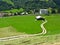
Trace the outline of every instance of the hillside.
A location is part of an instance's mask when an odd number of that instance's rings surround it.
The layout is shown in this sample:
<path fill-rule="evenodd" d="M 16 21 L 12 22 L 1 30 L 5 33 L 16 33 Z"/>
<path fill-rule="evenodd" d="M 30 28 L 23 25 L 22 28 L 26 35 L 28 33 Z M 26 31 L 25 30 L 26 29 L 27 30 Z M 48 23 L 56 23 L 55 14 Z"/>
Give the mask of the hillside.
<path fill-rule="evenodd" d="M 59 7 L 60 2 L 59 4 L 60 1 L 59 0 L 55 1 L 57 0 L 0 0 L 0 6 L 1 4 L 0 8 L 0 12 L 2 10 L 6 10 L 14 8 L 12 9 L 16 8 L 20 8 L 29 9 L 35 9 L 46 8 L 50 7 L 55 8 L 57 5 Z"/>

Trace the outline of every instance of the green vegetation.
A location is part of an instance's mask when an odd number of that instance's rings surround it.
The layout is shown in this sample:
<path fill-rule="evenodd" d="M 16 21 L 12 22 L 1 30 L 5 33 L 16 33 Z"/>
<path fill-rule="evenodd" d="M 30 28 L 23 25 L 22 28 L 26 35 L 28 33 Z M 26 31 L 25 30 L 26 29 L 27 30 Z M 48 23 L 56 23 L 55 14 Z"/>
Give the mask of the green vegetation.
<path fill-rule="evenodd" d="M 18 16 L 6 17 L 0 18 L 0 28 L 5 27 L 11 26 L 15 28 L 16 30 L 16 31 L 20 32 L 24 32 L 30 34 L 40 33 L 42 31 L 40 27 L 40 24 L 43 22 L 39 21 L 35 21 L 35 16 L 29 16 L 25 15 L 27 16 Z M 45 35 L 47 35 L 60 34 L 60 29 L 59 31 L 60 27 L 60 20 L 59 22 L 60 18 L 59 14 L 54 14 L 51 16 L 45 16 L 48 22 L 47 23 L 46 25 L 45 23 L 45 27 L 47 30 L 47 34 Z"/>
<path fill-rule="evenodd" d="M 22 8 L 18 9 L 16 9 L 6 10 L 3 12 L 14 13 L 18 13 L 16 12 L 20 13 L 24 11 L 24 9 Z"/>
<path fill-rule="evenodd" d="M 0 18 L 0 28 L 5 27 L 11 26 L 15 28 L 16 30 L 16 31 L 24 33 L 24 32 L 30 34 L 40 33 L 42 31 L 40 27 L 41 22 L 39 21 L 35 21 L 35 16 L 14 16 L 12 17 L 6 17 Z"/>
<path fill-rule="evenodd" d="M 0 16 L 0 39 L 4 37 L 8 37 L 13 36 L 15 37 L 10 38 L 5 39 L 8 41 L 4 41 L 6 42 L 0 40 L 0 45 L 56 45 L 54 44 L 59 45 L 60 45 L 60 21 L 59 22 L 60 18 L 60 14 L 57 13 L 60 13 L 60 0 L 0 0 L 0 12 L 1 10 L 0 14 L 1 18 Z M 42 21 L 36 21 L 35 19 L 35 15 L 32 14 L 36 14 L 39 13 L 40 9 L 48 9 L 48 13 L 49 15 L 48 16 L 43 14 L 42 16 L 46 18 L 47 22 L 44 26 L 46 29 L 47 33 L 44 35 L 37 36 L 33 36 L 29 37 L 28 34 L 33 34 L 31 35 L 36 34 L 43 32 L 42 31 L 42 30 L 40 26 L 42 23 Z M 17 35 L 23 35 L 27 34 L 27 37 L 23 36 L 23 37 Z M 13 40 L 12 41 L 8 39 L 12 39 L 12 38 L 15 40 Z M 59 44 L 55 44 L 58 42 Z M 24 14 L 22 14 L 23 11 Z M 1 40 L 6 40 L 4 39 L 3 39 Z M 16 37 L 14 36 L 18 36 Z M 17 38 L 15 39 L 14 38 Z"/>
<path fill-rule="evenodd" d="M 2 18 L 0 18 L 0 33 L 2 34 L 0 36 L 4 37 L 4 36 L 13 36 L 15 34 L 15 35 L 19 35 L 21 33 L 21 34 L 26 34 L 27 33 L 27 34 L 35 34 L 35 33 L 39 33 L 43 30 L 41 30 L 40 25 L 42 23 L 41 21 L 35 21 L 35 16 L 32 16 L 32 15 L 28 16 L 26 15 L 26 16 L 11 16 L 11 17 L 2 17 Z M 51 16 L 44 16 L 48 22 L 44 25 L 47 30 L 47 33 L 45 35 L 41 35 L 41 36 L 33 36 L 33 37 L 28 37 L 26 38 L 25 36 L 24 38 L 19 38 L 19 39 L 16 39 L 11 41 L 5 41 L 5 42 L 0 41 L 0 45 L 35 45 L 35 44 L 40 44 L 40 45 L 46 44 L 46 45 L 50 45 L 50 44 L 56 44 L 56 43 L 58 44 L 59 43 L 60 44 L 60 21 L 59 20 L 60 20 L 60 15 L 59 14 L 51 14 Z M 9 27 L 10 25 L 11 27 Z M 6 27 L 5 29 L 4 27 Z M 14 27 L 12 28 L 12 27 Z M 8 30 L 7 30 L 8 29 Z"/>
<path fill-rule="evenodd" d="M 57 0 L 0 0 L 0 11 L 5 10 L 9 10 L 13 8 L 14 9 L 24 8 L 26 10 L 31 10 L 38 9 L 39 10 L 40 9 L 52 7 L 50 8 L 56 8 L 54 9 L 60 8 L 59 3 L 60 5 L 60 1 L 59 0 L 55 1 Z"/>
<path fill-rule="evenodd" d="M 52 35 L 55 34 L 60 34 L 60 20 L 59 22 L 60 18 L 59 14 L 51 14 L 54 16 L 47 16 L 46 18 L 48 22 L 47 23 L 45 26 L 47 30 L 47 34 L 51 35 L 52 33 Z"/>
<path fill-rule="evenodd" d="M 14 3 L 10 0 L 1 0 L 9 4 L 14 5 Z"/>

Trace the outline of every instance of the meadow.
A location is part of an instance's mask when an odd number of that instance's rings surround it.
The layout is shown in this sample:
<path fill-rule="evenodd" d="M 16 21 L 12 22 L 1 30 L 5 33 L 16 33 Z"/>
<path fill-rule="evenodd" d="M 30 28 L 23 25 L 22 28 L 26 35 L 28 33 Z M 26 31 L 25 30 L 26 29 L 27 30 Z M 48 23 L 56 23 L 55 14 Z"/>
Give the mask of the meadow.
<path fill-rule="evenodd" d="M 45 35 L 49 35 L 60 34 L 60 15 L 58 14 L 52 14 L 52 16 L 46 16 L 46 20 L 48 21 L 45 25 L 46 31 L 47 29 L 47 34 Z"/>
<path fill-rule="evenodd" d="M 24 37 L 24 38 L 18 38 L 18 39 L 12 40 L 10 41 L 10 40 L 7 40 L 7 41 L 0 41 L 0 45 L 60 45 L 60 15 L 59 14 L 54 14 L 54 15 L 53 14 L 49 16 L 42 16 L 46 18 L 47 21 L 49 21 L 44 25 L 47 31 L 47 33 L 45 35 L 41 35 L 41 36 L 26 37 L 26 38 Z M 10 35 L 11 36 L 11 34 L 14 34 L 14 35 L 19 35 L 20 33 L 35 34 L 35 33 L 39 33 L 42 32 L 42 29 L 40 28 L 40 25 L 42 23 L 42 21 L 35 21 L 35 16 L 28 16 L 26 15 L 26 16 L 12 16 L 12 17 L 2 17 L 0 18 L 0 38 L 1 36 L 4 37 L 4 36 L 1 35 L 6 35 L 9 36 Z M 2 34 L 3 32 L 4 34 Z M 7 34 L 9 34 L 9 35 L 7 35 Z M 8 30 L 7 30 L 8 29 Z M 7 32 L 8 32 L 8 33 Z M 6 34 L 5 34 L 6 33 Z"/>
<path fill-rule="evenodd" d="M 8 27 L 10 26 L 14 28 L 17 33 L 21 32 L 22 33 L 31 34 L 35 34 L 43 32 L 42 31 L 41 26 L 40 28 L 40 23 L 41 25 L 42 21 L 35 21 L 35 16 L 29 15 L 25 15 L 27 16 L 17 16 L 5 17 L 1 17 L 0 20 L 0 28 Z M 47 35 L 60 34 L 60 23 L 59 19 L 60 21 L 60 16 L 59 15 L 55 15 L 55 14 L 51 16 L 42 16 L 45 17 L 48 22 L 44 25 L 47 31 L 47 32 L 46 36 Z M 7 31 L 6 29 L 5 31 Z M 0 29 L 0 30 L 1 30 L 2 29 Z"/>
<path fill-rule="evenodd" d="M 0 18 L 0 28 L 7 27 L 11 26 L 16 29 L 17 32 L 20 32 L 30 34 L 40 33 L 42 31 L 40 27 L 41 21 L 35 21 L 35 16 L 14 16 L 10 17 L 4 17 Z"/>

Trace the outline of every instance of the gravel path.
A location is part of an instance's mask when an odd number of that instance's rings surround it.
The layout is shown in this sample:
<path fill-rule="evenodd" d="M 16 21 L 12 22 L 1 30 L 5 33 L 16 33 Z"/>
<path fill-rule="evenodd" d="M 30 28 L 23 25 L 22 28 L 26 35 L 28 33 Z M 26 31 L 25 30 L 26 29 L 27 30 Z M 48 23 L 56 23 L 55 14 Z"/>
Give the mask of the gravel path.
<path fill-rule="evenodd" d="M 8 37 L 2 38 L 0 38 L 0 42 L 3 41 L 14 40 L 14 39 L 25 38 L 36 36 L 44 34 L 48 33 L 47 32 L 45 28 L 44 29 L 44 24 L 47 23 L 47 20 L 40 25 L 42 29 L 42 32 L 37 34 L 29 34 L 28 36 L 28 34 L 15 36 Z"/>

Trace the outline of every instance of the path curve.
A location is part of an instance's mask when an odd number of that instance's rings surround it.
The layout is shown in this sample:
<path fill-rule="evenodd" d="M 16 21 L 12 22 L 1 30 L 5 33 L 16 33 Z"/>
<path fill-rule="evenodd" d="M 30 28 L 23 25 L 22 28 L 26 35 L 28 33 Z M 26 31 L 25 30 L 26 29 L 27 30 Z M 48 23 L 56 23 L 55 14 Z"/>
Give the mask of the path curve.
<path fill-rule="evenodd" d="M 36 36 L 44 34 L 48 33 L 47 32 L 45 28 L 44 29 L 44 24 L 47 23 L 47 20 L 46 20 L 40 25 L 42 29 L 42 32 L 37 34 L 28 34 L 15 36 L 8 37 L 2 38 L 0 38 L 0 42 L 3 41 L 14 40 L 15 39 L 24 38 Z"/>

